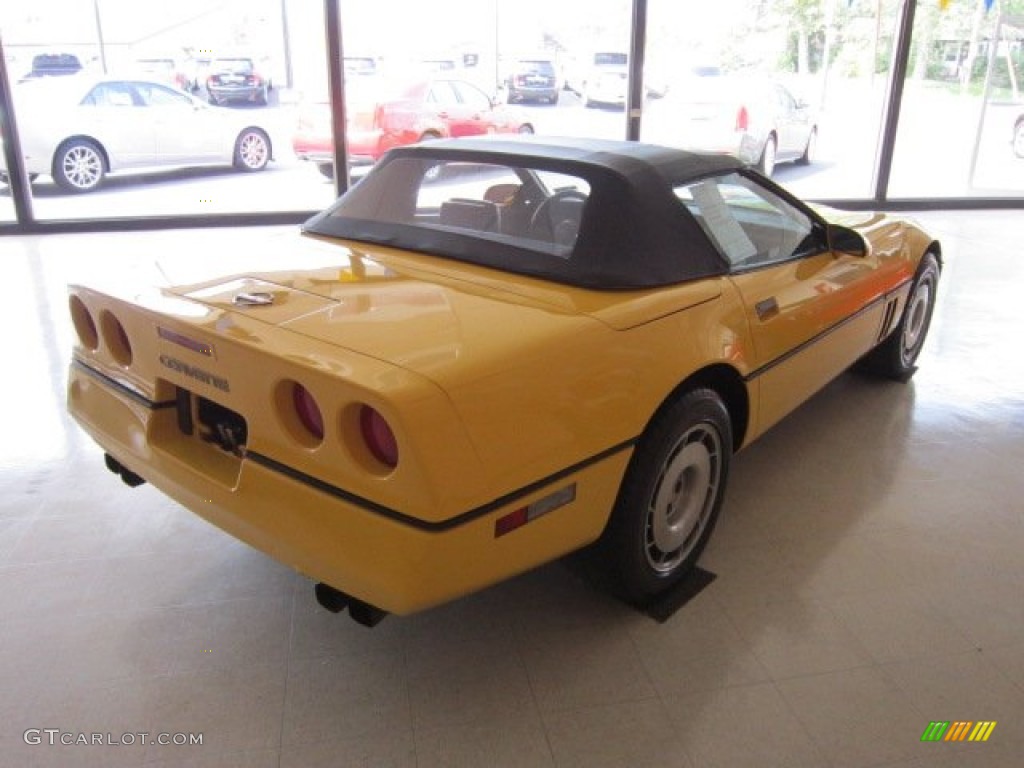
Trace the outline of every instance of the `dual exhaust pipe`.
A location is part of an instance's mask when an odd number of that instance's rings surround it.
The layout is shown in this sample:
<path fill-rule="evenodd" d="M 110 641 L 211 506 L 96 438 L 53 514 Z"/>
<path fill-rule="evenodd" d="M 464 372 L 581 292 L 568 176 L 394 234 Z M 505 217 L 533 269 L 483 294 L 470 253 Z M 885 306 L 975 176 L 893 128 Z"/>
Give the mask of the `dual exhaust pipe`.
<path fill-rule="evenodd" d="M 133 488 L 141 485 L 146 482 L 142 477 L 129 470 L 109 454 L 104 454 L 104 461 L 107 468 L 113 473 L 121 477 L 122 481 L 128 486 Z"/>
<path fill-rule="evenodd" d="M 339 613 L 347 608 L 352 619 L 359 624 L 371 628 L 380 623 L 387 615 L 386 611 L 356 599 L 324 583 L 320 582 L 315 585 L 314 591 L 317 600 L 322 607 L 333 613 Z"/>
<path fill-rule="evenodd" d="M 332 613 L 340 613 L 347 608 L 352 619 L 361 625 L 372 628 L 378 624 L 387 616 L 387 612 L 350 596 L 322 582 L 315 585 L 315 596 L 320 605 Z M 146 482 L 142 477 L 131 471 L 109 454 L 104 454 L 104 461 L 107 469 L 120 477 L 124 483 L 130 487 L 138 487 Z"/>

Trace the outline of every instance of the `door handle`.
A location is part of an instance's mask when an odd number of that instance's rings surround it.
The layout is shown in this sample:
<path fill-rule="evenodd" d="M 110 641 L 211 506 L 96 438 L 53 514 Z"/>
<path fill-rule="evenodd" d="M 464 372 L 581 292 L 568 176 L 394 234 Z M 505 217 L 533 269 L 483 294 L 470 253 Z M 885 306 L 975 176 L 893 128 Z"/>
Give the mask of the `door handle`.
<path fill-rule="evenodd" d="M 755 310 L 760 320 L 764 321 L 771 318 L 779 313 L 779 308 L 775 297 L 771 297 L 758 302 L 755 306 Z"/>

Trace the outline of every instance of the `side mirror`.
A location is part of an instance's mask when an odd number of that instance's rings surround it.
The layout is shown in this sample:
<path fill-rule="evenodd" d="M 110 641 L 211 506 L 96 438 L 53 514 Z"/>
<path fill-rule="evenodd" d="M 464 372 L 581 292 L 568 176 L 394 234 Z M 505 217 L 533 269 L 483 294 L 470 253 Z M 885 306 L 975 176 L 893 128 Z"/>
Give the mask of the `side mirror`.
<path fill-rule="evenodd" d="M 860 233 L 850 228 L 834 224 L 828 224 L 828 244 L 831 252 L 848 254 L 863 257 L 868 254 L 868 245 Z"/>

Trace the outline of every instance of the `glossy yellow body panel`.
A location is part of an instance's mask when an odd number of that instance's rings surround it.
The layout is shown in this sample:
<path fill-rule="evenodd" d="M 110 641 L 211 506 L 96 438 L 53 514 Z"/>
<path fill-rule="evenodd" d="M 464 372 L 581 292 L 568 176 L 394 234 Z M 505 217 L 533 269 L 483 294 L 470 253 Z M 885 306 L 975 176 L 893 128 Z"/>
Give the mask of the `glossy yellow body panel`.
<path fill-rule="evenodd" d="M 859 223 L 873 243 L 868 257 L 827 254 L 755 272 L 646 291 L 604 292 L 575 288 L 400 251 L 305 239 L 288 259 L 303 261 L 302 248 L 334 254 L 333 266 L 304 270 L 254 273 L 126 297 L 73 285 L 71 292 L 97 323 L 99 343 L 77 345 L 69 379 L 69 410 L 116 461 L 230 533 L 310 576 L 389 612 L 408 613 L 457 597 L 577 549 L 601 535 L 635 444 L 659 406 L 690 376 L 712 365 L 729 372 L 748 394 L 749 426 L 736 440 L 744 445 L 876 343 L 884 302 L 906 285 L 928 241 L 883 219 Z M 247 433 L 244 448 L 232 451 L 180 428 L 179 389 L 244 417 Z M 394 429 L 401 458 L 393 471 L 373 459 L 359 434 L 358 411 L 362 403 L 377 409 Z M 575 500 L 504 536 L 494 536 L 498 518 L 573 485 Z M 302 429 L 291 401 L 291 382 L 299 382 L 315 396 L 325 423 L 322 441 Z M 120 350 L 108 318 L 119 321 L 130 344 L 130 360 Z M 238 306 L 238 294 L 270 294 L 270 306 Z M 773 317 L 760 318 L 753 307 L 770 296 L 779 308 Z"/>
<path fill-rule="evenodd" d="M 887 294 L 896 289 L 897 317 L 908 294 L 911 280 L 924 247 L 912 257 L 904 244 L 905 225 L 876 215 L 846 215 L 846 223 L 858 225 L 872 246 L 866 256 L 827 252 L 734 276 L 733 281 L 742 296 L 752 334 L 758 375 L 759 418 L 755 428 L 758 434 L 764 431 L 843 371 L 860 355 L 872 347 L 880 338 Z"/>

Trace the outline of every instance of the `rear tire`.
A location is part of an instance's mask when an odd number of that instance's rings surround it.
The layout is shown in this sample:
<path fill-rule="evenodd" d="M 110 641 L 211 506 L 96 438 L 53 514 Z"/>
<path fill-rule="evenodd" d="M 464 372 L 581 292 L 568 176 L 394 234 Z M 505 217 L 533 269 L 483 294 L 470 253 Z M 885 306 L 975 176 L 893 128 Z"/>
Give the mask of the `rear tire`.
<path fill-rule="evenodd" d="M 263 130 L 256 128 L 247 128 L 241 132 L 236 140 L 233 159 L 234 168 L 246 172 L 255 172 L 265 169 L 272 155 L 270 139 Z"/>
<path fill-rule="evenodd" d="M 916 370 L 916 362 L 926 338 L 934 308 L 938 279 L 940 270 L 936 257 L 929 251 L 922 259 L 899 323 L 892 333 L 861 360 L 859 367 L 866 372 L 899 381 L 908 381 Z"/>
<path fill-rule="evenodd" d="M 600 555 L 622 597 L 632 602 L 643 603 L 673 586 L 693 568 L 711 536 L 722 504 L 732 452 L 731 419 L 719 395 L 710 389 L 695 389 L 674 400 L 655 417 L 640 439 L 626 473 L 612 516 L 599 544 Z"/>

